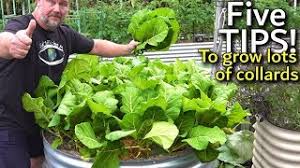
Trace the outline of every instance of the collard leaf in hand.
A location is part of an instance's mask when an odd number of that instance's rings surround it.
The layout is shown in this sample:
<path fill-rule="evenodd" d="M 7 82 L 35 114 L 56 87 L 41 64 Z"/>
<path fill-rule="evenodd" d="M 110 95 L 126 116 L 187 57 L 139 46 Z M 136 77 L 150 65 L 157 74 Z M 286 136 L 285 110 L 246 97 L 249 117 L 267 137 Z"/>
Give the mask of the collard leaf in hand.
<path fill-rule="evenodd" d="M 176 42 L 179 33 L 180 27 L 178 22 L 175 17 L 175 13 L 172 9 L 166 8 L 159 8 L 152 11 L 148 10 L 143 10 L 138 12 L 132 16 L 131 22 L 128 28 L 128 32 L 131 34 L 135 41 L 141 42 L 136 48 L 136 52 L 147 50 L 167 50 L 170 46 L 172 44 Z"/>

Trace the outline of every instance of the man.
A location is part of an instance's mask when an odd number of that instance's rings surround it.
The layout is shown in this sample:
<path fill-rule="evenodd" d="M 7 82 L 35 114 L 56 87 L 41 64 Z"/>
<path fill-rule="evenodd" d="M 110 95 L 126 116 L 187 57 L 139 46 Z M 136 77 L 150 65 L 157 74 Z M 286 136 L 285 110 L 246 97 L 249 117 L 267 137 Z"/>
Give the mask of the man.
<path fill-rule="evenodd" d="M 87 53 L 111 57 L 121 55 L 129 55 L 138 43 L 132 41 L 126 45 L 122 45 L 104 40 L 92 40 L 88 39 L 66 26 L 62 24 L 64 18 L 67 14 L 69 9 L 69 4 L 68 0 L 36 0 L 36 7 L 33 13 L 28 15 L 18 17 L 9 21 L 4 30 L 0 35 L 0 133 L 0 168 L 25 168 L 30 167 L 32 168 L 41 167 L 43 151 L 42 141 L 39 132 L 39 130 L 35 123 L 33 113 L 25 112 L 22 107 L 21 98 L 25 91 L 32 94 L 38 83 L 39 79 L 42 75 L 48 75 L 54 82 L 59 83 L 62 72 L 66 64 L 69 55 L 75 53 Z"/>

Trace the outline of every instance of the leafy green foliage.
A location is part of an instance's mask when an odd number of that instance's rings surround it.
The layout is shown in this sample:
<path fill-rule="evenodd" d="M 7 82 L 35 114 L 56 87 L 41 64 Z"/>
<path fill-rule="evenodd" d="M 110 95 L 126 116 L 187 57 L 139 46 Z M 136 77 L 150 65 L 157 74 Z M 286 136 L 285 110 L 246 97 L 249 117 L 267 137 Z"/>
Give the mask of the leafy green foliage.
<path fill-rule="evenodd" d="M 120 163 L 119 162 L 118 153 L 116 152 L 102 152 L 98 153 L 95 161 L 92 167 L 93 168 L 118 168 Z"/>
<path fill-rule="evenodd" d="M 101 112 L 107 115 L 109 115 L 117 109 L 117 106 L 118 100 L 116 99 L 115 98 L 112 91 L 100 91 L 96 93 L 91 97 L 91 100 L 88 100 L 88 104 L 92 112 L 95 113 Z"/>
<path fill-rule="evenodd" d="M 215 12 L 215 1 L 207 2 L 209 1 L 199 0 L 180 0 L 178 5 L 177 8 L 178 13 L 178 17 L 182 26 L 182 35 L 189 39 L 193 38 L 191 36 L 195 33 L 199 33 L 199 32 L 203 33 L 212 34 L 214 30 Z"/>
<path fill-rule="evenodd" d="M 77 124 L 75 127 L 75 134 L 78 139 L 86 146 L 91 149 L 98 148 L 102 147 L 104 145 L 100 143 L 97 140 L 96 136 L 90 123 L 89 122 L 85 122 L 83 123 Z"/>
<path fill-rule="evenodd" d="M 134 40 L 140 42 L 136 50 L 158 50 L 169 49 L 170 45 L 176 42 L 179 32 L 179 25 L 176 19 L 176 14 L 172 9 L 168 8 L 159 8 L 152 11 L 146 9 L 139 11 L 134 15 L 133 15 L 130 23 L 128 27 L 128 32 L 133 36 Z"/>
<path fill-rule="evenodd" d="M 241 165 L 252 158 L 252 154 L 254 137 L 252 132 L 244 130 L 245 131 L 240 131 L 233 134 L 229 136 L 227 142 L 223 146 L 218 149 L 221 153 L 218 157 L 218 159 L 234 166 L 238 166 L 242 167 Z"/>
<path fill-rule="evenodd" d="M 180 36 L 185 40 L 192 40 L 196 33 L 203 33 L 211 35 L 212 34 L 214 30 L 215 10 L 215 1 L 197 0 L 152 0 L 151 2 L 146 5 L 146 7 L 150 9 L 154 9 L 162 7 L 168 7 L 176 11 L 176 16 L 181 27 L 181 29 Z"/>
<path fill-rule="evenodd" d="M 121 43 L 128 43 L 131 39 L 130 35 L 127 32 L 127 28 L 130 22 L 130 17 L 140 8 L 133 8 L 128 4 L 120 5 L 120 3 L 109 3 L 102 1 L 98 1 L 88 4 L 84 4 L 80 5 L 80 8 L 77 15 L 77 18 L 71 17 L 66 18 L 65 22 L 73 28 L 79 30 L 78 24 L 80 27 L 80 31 L 85 35 L 90 38 L 96 38 L 105 39 L 116 42 Z"/>
<path fill-rule="evenodd" d="M 111 141 L 113 141 L 118 140 L 122 138 L 130 135 L 134 133 L 135 131 L 136 133 L 136 130 L 132 130 L 128 131 L 118 130 L 119 131 L 115 131 L 111 132 L 105 136 L 105 138 Z"/>
<path fill-rule="evenodd" d="M 149 133 L 144 137 L 145 139 L 149 138 L 153 140 L 155 142 L 160 145 L 166 150 L 170 148 L 178 134 L 178 132 L 179 132 L 177 128 L 174 124 L 167 122 L 157 122 L 153 123 L 153 126 Z"/>
<path fill-rule="evenodd" d="M 191 129 L 188 136 L 188 139 L 184 139 L 183 142 L 186 142 L 193 148 L 200 151 L 206 149 L 209 143 L 213 144 L 218 143 L 222 145 L 223 144 L 226 142 L 226 136 L 224 132 L 219 128 L 218 127 L 210 128 L 204 127 L 200 125 Z"/>
<path fill-rule="evenodd" d="M 54 113 L 50 108 L 46 107 L 44 103 L 44 99 L 40 97 L 38 98 L 33 98 L 27 93 L 26 92 L 22 98 L 22 102 L 25 110 L 29 112 L 34 112 L 34 114 L 36 121 L 41 128 L 47 128 L 49 123 L 50 123 L 51 119 L 54 115 Z"/>
<path fill-rule="evenodd" d="M 237 103 L 229 103 L 237 88 L 232 84 L 225 85 L 218 83 L 202 72 L 201 67 L 193 61 L 187 62 L 176 61 L 170 64 L 164 64 L 160 60 L 150 61 L 146 57 L 124 58 L 117 58 L 110 62 L 99 62 L 94 56 L 80 55 L 69 63 L 64 72 L 60 84 L 56 85 L 47 77 L 42 77 L 36 91 L 35 99 L 26 93 L 22 99 L 24 108 L 30 112 L 34 112 L 38 124 L 48 131 L 53 133 L 56 140 L 51 144 L 55 148 L 64 143 L 74 144 L 83 157 L 95 158 L 93 167 L 101 167 L 104 162 L 113 167 L 117 166 L 124 151 L 132 152 L 132 147 L 145 153 L 141 157 L 151 156 L 152 147 L 156 146 L 166 152 L 175 152 L 188 146 L 192 147 L 200 160 L 209 161 L 216 159 L 219 153 L 218 149 L 227 139 L 224 129 L 231 129 L 244 120 L 248 113 Z M 133 157 L 137 157 L 138 153 L 132 153 Z"/>
<path fill-rule="evenodd" d="M 196 155 L 199 159 L 200 160 L 204 162 L 212 161 L 213 160 L 217 158 L 219 154 L 219 152 L 218 150 L 211 146 L 213 145 L 209 144 L 206 149 L 198 151 L 199 150 L 196 150 L 194 151 Z"/>

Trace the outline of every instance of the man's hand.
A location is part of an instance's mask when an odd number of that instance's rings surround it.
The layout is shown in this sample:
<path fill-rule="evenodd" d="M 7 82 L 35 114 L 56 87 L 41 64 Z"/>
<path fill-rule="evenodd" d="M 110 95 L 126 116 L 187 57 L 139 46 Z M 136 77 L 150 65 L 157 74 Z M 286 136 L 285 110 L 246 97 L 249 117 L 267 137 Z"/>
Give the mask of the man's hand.
<path fill-rule="evenodd" d="M 131 40 L 127 45 L 128 54 L 126 55 L 128 55 L 132 54 L 134 49 L 136 48 L 139 43 L 133 40 Z"/>
<path fill-rule="evenodd" d="M 9 52 L 10 54 L 13 58 L 22 59 L 27 55 L 32 43 L 32 35 L 36 27 L 36 21 L 32 19 L 29 24 L 27 28 L 25 30 L 21 30 L 16 33 L 10 40 Z"/>

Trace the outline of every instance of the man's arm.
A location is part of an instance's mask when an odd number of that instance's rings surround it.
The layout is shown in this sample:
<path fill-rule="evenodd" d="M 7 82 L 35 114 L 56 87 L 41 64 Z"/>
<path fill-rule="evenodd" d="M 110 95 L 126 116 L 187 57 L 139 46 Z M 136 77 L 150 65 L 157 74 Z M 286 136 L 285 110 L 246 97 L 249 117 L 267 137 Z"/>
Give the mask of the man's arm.
<path fill-rule="evenodd" d="M 23 30 L 20 30 L 15 34 L 8 32 L 4 32 L 0 33 L 0 58 L 10 59 L 17 58 L 15 59 L 20 59 L 25 58 L 31 46 L 32 42 L 32 34 L 36 27 L 36 21 L 32 20 L 31 20 L 27 28 Z"/>
<path fill-rule="evenodd" d="M 9 32 L 4 32 L 0 33 L 0 58 L 11 59 L 14 57 L 11 54 L 9 49 L 11 45 L 11 42 L 15 35 Z"/>
<path fill-rule="evenodd" d="M 119 44 L 114 43 L 110 41 L 97 39 L 94 39 L 94 44 L 93 48 L 90 53 L 91 54 L 93 54 L 101 56 L 110 57 L 119 56 L 123 56 L 130 55 L 138 43 L 132 40 L 131 42 L 125 45 Z"/>

